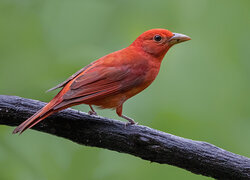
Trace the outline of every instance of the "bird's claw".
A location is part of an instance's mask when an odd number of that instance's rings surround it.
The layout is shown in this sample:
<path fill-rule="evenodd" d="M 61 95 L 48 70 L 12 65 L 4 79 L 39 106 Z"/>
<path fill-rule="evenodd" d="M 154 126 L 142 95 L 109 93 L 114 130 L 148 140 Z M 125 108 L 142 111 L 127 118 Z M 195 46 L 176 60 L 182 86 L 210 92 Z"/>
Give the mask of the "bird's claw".
<path fill-rule="evenodd" d="M 88 114 L 91 115 L 97 116 L 97 113 L 94 111 L 89 111 Z"/>
<path fill-rule="evenodd" d="M 133 121 L 125 123 L 125 129 L 127 126 L 138 125 L 138 122 L 133 122 L 135 121 L 131 122 Z"/>

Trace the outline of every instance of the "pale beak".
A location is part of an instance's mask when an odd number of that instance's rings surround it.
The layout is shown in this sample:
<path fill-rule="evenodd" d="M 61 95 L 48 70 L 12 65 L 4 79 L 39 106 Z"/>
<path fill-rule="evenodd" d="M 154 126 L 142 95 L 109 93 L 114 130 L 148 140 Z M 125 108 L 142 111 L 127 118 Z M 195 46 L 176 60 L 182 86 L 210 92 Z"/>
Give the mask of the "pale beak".
<path fill-rule="evenodd" d="M 177 33 L 172 33 L 174 34 L 168 41 L 170 45 L 172 45 L 180 43 L 186 41 L 191 40 L 191 38 L 190 37 L 183 34 Z"/>

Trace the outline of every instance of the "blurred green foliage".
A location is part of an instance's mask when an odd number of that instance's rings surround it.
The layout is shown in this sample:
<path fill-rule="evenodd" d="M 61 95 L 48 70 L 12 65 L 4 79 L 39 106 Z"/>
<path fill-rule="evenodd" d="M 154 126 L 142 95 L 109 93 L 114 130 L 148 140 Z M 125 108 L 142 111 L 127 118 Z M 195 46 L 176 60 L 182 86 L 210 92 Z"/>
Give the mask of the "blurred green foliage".
<path fill-rule="evenodd" d="M 149 88 L 126 103 L 124 112 L 141 124 L 183 137 L 210 142 L 229 151 L 250 157 L 250 92 L 250 52 L 249 48 L 250 36 L 250 0 L 234 0 L 169 0 L 139 1 L 105 0 L 74 0 L 70 1 L 62 0 L 0 0 L 0 94 L 16 95 L 48 102 L 57 92 L 47 93 L 43 92 L 62 81 L 75 72 L 92 61 L 106 54 L 128 46 L 139 35 L 146 30 L 154 28 L 166 28 L 172 31 L 186 34 L 191 37 L 192 41 L 174 46 L 165 57 L 159 76 Z M 30 130 L 19 136 L 10 135 L 13 128 L 0 126 L 0 180 L 57 180 L 80 179 L 92 180 L 163 179 L 209 179 L 172 166 L 151 163 L 132 156 L 106 150 L 81 146 L 66 140 Z M 97 111 L 101 115 L 117 119 L 115 112 L 109 110 Z M 88 112 L 88 107 L 84 105 L 75 108 Z"/>

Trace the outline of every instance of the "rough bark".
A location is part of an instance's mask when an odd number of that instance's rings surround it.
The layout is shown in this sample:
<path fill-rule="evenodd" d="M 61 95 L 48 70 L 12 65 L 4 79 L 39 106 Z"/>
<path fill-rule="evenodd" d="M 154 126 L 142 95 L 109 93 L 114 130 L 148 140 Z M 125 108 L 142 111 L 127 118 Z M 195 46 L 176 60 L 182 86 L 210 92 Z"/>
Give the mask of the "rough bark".
<path fill-rule="evenodd" d="M 194 173 L 212 177 L 218 179 L 250 179 L 250 159 L 227 151 L 205 142 L 191 140 L 166 133 L 143 126 L 139 125 L 134 125 L 125 127 L 125 123 L 117 120 L 113 120 L 97 116 L 91 116 L 85 113 L 71 109 L 67 109 L 53 115 L 36 125 L 33 129 L 68 139 L 79 144 L 104 148 L 133 155 L 152 162 L 173 165 L 185 169 Z M 39 101 L 13 96 L 0 95 L 0 124 L 10 126 L 17 126 L 46 104 Z"/>

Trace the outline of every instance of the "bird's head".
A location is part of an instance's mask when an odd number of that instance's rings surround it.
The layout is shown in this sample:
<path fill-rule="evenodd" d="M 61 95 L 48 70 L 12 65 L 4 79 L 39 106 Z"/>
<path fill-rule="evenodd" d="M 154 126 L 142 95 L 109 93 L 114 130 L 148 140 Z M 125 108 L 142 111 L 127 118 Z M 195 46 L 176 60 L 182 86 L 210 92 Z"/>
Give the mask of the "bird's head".
<path fill-rule="evenodd" d="M 177 33 L 172 33 L 171 31 L 164 29 L 153 29 L 149 30 L 140 35 L 131 45 L 140 48 L 145 52 L 150 54 L 156 57 L 162 57 L 165 55 L 169 48 L 176 44 L 186 41 L 190 40 L 191 38 L 185 35 Z"/>

